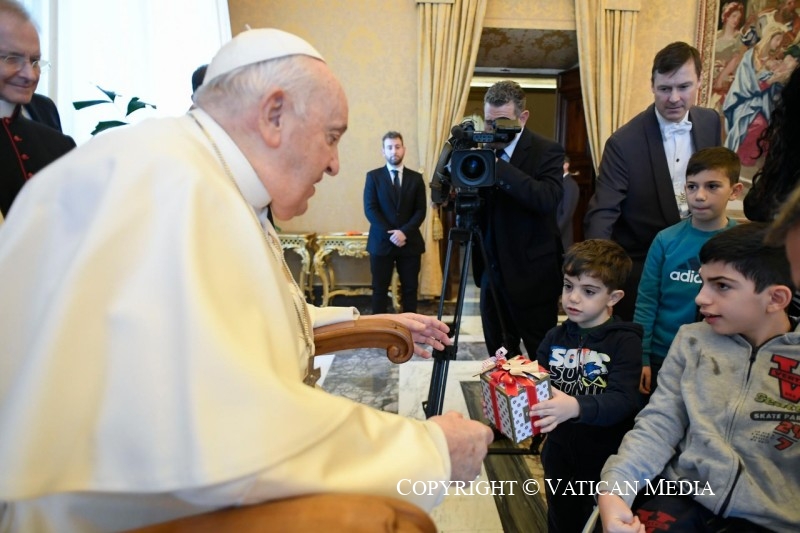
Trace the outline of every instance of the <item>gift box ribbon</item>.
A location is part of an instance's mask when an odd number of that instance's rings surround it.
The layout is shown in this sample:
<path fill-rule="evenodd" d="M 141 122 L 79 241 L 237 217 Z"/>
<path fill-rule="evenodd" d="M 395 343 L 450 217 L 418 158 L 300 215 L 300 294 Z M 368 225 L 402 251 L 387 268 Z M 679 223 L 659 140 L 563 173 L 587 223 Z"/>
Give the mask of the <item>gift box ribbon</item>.
<path fill-rule="evenodd" d="M 539 371 L 539 367 L 537 363 L 521 357 L 517 357 L 510 360 L 501 360 L 496 363 L 496 370 L 489 375 L 489 384 L 494 416 L 498 430 L 503 431 L 497 397 L 497 387 L 502 384 L 508 396 L 518 396 L 520 387 L 527 390 L 529 408 L 538 403 L 538 397 L 535 391 L 537 383 L 530 376 L 546 376 L 546 374 Z M 531 419 L 532 432 L 536 434 L 536 429 L 533 425 L 533 420 Z"/>
<path fill-rule="evenodd" d="M 529 377 L 540 374 L 538 364 L 527 359 L 515 358 L 511 360 L 496 363 L 496 370 L 490 374 L 490 383 L 495 387 L 500 384 L 504 385 L 506 392 L 509 396 L 516 396 L 519 392 L 519 385 L 524 388 L 536 386 L 536 382 Z"/>

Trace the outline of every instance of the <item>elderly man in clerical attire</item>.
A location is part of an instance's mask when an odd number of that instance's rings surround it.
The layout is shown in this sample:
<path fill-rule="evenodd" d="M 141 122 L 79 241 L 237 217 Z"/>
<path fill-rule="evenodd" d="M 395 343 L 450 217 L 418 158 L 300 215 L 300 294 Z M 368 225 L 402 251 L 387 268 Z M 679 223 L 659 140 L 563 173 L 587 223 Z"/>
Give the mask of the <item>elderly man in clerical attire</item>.
<path fill-rule="evenodd" d="M 19 191 L 34 174 L 75 146 L 74 141 L 61 133 L 61 124 L 56 106 L 49 98 L 34 93 L 42 71 L 49 64 L 41 58 L 38 33 L 27 11 L 19 3 L 12 0 L 0 0 L 0 223 L 6 214 Z"/>
<path fill-rule="evenodd" d="M 267 218 L 268 207 L 283 221 L 303 213 L 323 174 L 338 174 L 338 144 L 347 127 L 348 105 L 342 88 L 318 52 L 304 40 L 279 30 L 245 31 L 223 47 L 213 59 L 195 99 L 198 107 L 183 117 L 156 119 L 103 134 L 51 164 L 22 190 L 0 234 L 0 502 L 0 524 L 21 530 L 122 530 L 224 507 L 324 491 L 398 496 L 399 480 L 434 482 L 475 479 L 493 434 L 486 426 L 453 413 L 418 421 L 379 411 L 309 386 L 308 362 L 314 351 L 312 327 L 358 317 L 356 309 L 309 307 L 285 266 L 277 234 Z M 433 318 L 405 313 L 398 318 L 412 328 L 416 340 L 443 349 L 448 327 Z M 402 497 L 428 510 L 443 497 L 444 484 L 434 490 Z"/>

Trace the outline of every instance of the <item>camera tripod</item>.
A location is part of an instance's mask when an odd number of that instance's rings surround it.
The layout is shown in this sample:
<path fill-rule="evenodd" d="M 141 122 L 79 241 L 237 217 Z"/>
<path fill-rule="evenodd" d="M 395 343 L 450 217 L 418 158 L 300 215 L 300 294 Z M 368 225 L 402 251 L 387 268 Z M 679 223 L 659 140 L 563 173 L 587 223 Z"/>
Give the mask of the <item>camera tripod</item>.
<path fill-rule="evenodd" d="M 478 194 L 464 196 L 458 194 L 455 199 L 456 225 L 449 230 L 442 285 L 439 303 L 437 318 L 442 319 L 446 291 L 454 243 L 460 243 L 465 245 L 460 281 L 451 329 L 453 344 L 441 350 L 433 350 L 433 368 L 430 385 L 428 400 L 422 404 L 427 418 L 442 413 L 445 388 L 449 362 L 457 358 L 458 342 L 465 294 L 468 277 L 468 270 L 471 259 L 473 245 L 476 240 L 485 265 L 489 263 L 483 244 L 482 233 L 475 221 L 475 214 L 483 202 Z M 505 328 L 501 318 L 501 327 L 504 332 Z"/>
<path fill-rule="evenodd" d="M 483 240 L 483 235 L 474 217 L 484 201 L 476 194 L 458 194 L 455 199 L 456 225 L 449 230 L 442 285 L 437 316 L 440 321 L 443 315 L 445 296 L 452 257 L 454 243 L 465 244 L 465 249 L 451 331 L 453 338 L 453 344 L 441 350 L 434 349 L 432 355 L 434 361 L 427 401 L 422 402 L 426 418 L 442 414 L 449 362 L 457 359 L 458 343 L 465 295 L 473 246 L 476 241 L 485 267 L 489 268 L 489 263 Z M 529 449 L 515 448 L 490 448 L 489 454 L 537 454 L 543 437 L 539 434 L 534 437 Z M 494 278 L 488 275 L 489 285 L 488 289 L 491 293 L 494 301 L 499 308 L 500 304 Z M 507 339 L 507 330 L 503 311 L 498 308 L 498 318 L 503 340 Z M 495 430 L 495 439 L 507 437 Z"/>

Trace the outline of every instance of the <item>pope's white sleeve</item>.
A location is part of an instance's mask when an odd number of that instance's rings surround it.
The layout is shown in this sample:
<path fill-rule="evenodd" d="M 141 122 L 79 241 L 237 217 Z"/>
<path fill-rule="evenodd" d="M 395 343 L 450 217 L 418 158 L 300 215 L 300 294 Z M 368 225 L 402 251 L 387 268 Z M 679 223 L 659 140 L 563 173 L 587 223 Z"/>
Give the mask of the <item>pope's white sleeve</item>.
<path fill-rule="evenodd" d="M 329 396 L 329 402 L 342 402 L 341 407 L 349 412 L 340 425 L 313 443 L 297 443 L 297 453 L 273 467 L 254 473 L 252 483 L 240 502 L 244 505 L 281 497 L 323 492 L 370 494 L 400 498 L 429 511 L 442 501 L 450 478 L 451 468 L 448 446 L 443 432 L 439 426 L 429 421 L 419 421 L 380 411 L 336 397 Z"/>
<path fill-rule="evenodd" d="M 312 323 L 312 327 L 314 328 L 336 323 L 359 319 L 360 313 L 356 307 L 319 307 L 308 304 L 307 306 Z"/>

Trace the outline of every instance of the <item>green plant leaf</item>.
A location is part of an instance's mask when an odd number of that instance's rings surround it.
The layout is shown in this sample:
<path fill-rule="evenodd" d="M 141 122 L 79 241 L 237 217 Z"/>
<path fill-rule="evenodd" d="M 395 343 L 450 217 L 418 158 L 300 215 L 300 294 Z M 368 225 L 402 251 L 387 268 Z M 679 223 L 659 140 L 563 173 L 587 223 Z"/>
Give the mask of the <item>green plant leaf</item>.
<path fill-rule="evenodd" d="M 151 107 L 152 109 L 156 109 L 156 106 L 148 103 L 141 100 L 137 97 L 132 97 L 128 104 L 126 115 L 127 116 L 140 109 L 147 107 Z"/>
<path fill-rule="evenodd" d="M 97 124 L 95 128 L 91 133 L 92 137 L 93 136 L 105 130 L 116 127 L 126 125 L 129 123 L 115 120 L 110 121 L 102 121 Z"/>
<path fill-rule="evenodd" d="M 104 100 L 87 100 L 85 101 L 79 101 L 73 102 L 73 105 L 76 110 L 79 110 L 88 107 L 100 104 L 107 104 L 111 102 Z"/>
<path fill-rule="evenodd" d="M 109 99 L 109 101 L 114 102 L 114 101 L 118 95 L 118 94 L 112 91 L 103 89 L 102 87 L 98 86 L 96 87 L 105 94 Z"/>

